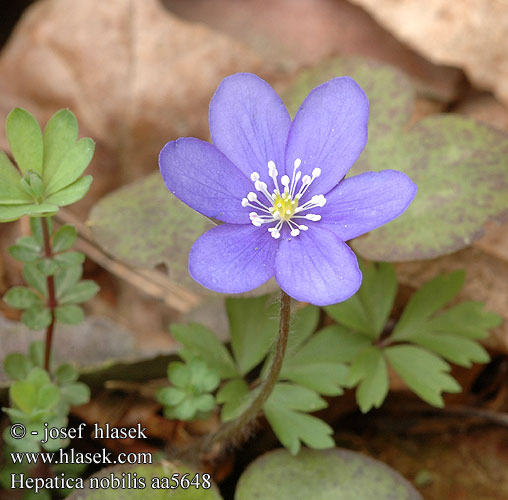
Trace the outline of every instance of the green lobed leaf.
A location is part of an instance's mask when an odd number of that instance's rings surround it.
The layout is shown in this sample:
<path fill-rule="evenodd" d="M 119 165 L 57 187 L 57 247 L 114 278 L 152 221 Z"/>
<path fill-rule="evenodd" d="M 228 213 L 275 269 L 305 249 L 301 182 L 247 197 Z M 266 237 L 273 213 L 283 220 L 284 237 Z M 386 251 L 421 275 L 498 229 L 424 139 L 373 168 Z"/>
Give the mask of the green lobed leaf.
<path fill-rule="evenodd" d="M 225 383 L 219 390 L 216 395 L 216 399 L 217 403 L 223 405 L 221 409 L 221 421 L 226 422 L 232 420 L 239 414 L 238 411 L 242 406 L 244 402 L 249 394 L 249 387 L 247 383 L 244 379 L 239 378 L 233 379 Z"/>
<path fill-rule="evenodd" d="M 208 366 L 206 362 L 201 359 L 192 359 L 187 364 L 190 374 L 189 385 L 192 389 L 194 393 L 201 392 L 210 392 L 216 389 L 220 383 L 220 379 L 216 372 Z"/>
<path fill-rule="evenodd" d="M 29 353 L 30 359 L 35 366 L 41 368 L 44 366 L 45 350 L 45 343 L 42 341 L 35 341 L 30 344 L 29 349 Z"/>
<path fill-rule="evenodd" d="M 92 139 L 88 138 L 82 138 L 64 155 L 58 168 L 50 178 L 46 187 L 46 195 L 50 197 L 75 182 L 82 174 L 91 161 L 94 154 L 95 145 Z"/>
<path fill-rule="evenodd" d="M 55 283 L 56 295 L 58 299 L 64 296 L 74 288 L 78 283 L 81 279 L 83 271 L 82 266 L 74 266 L 70 267 L 62 268 L 55 274 Z"/>
<path fill-rule="evenodd" d="M 176 386 L 181 388 L 185 388 L 190 382 L 190 376 L 191 376 L 189 367 L 183 363 L 178 361 L 169 363 L 167 373 L 169 381 Z"/>
<path fill-rule="evenodd" d="M 28 357 L 20 353 L 11 353 L 6 356 L 4 360 L 4 369 L 8 376 L 13 380 L 22 380 L 26 378 L 31 369 L 32 369 L 33 365 Z"/>
<path fill-rule="evenodd" d="M 367 265 L 359 258 L 360 267 L 363 275 L 362 284 L 359 291 L 349 299 L 341 303 L 325 307 L 327 313 L 338 322 L 373 339 L 378 338 L 383 331 L 393 306 L 397 290 L 397 283 L 394 266 L 388 263 L 380 263 Z"/>
<path fill-rule="evenodd" d="M 85 404 L 89 402 L 91 396 L 91 392 L 89 387 L 85 384 L 80 382 L 74 382 L 67 384 L 63 385 L 60 389 L 60 393 L 63 400 L 68 404 L 72 406 L 77 406 Z"/>
<path fill-rule="evenodd" d="M 188 324 L 171 324 L 171 332 L 174 338 L 179 342 L 193 355 L 202 358 L 210 368 L 212 368 L 222 378 L 229 378 L 237 376 L 237 371 L 233 360 L 227 349 L 211 330 L 202 325 L 194 323 Z"/>
<path fill-rule="evenodd" d="M 9 247 L 8 250 L 10 255 L 15 259 L 24 263 L 28 262 L 32 262 L 40 258 L 40 253 L 42 249 L 36 238 L 28 236 L 29 237 L 22 237 L 17 240 L 16 244 Z"/>
<path fill-rule="evenodd" d="M 432 331 L 449 333 L 472 339 L 482 339 L 487 337 L 489 330 L 498 326 L 503 322 L 501 316 L 494 312 L 482 310 L 484 306 L 482 302 L 466 301 L 453 307 L 433 318 L 427 324 L 427 328 Z"/>
<path fill-rule="evenodd" d="M 67 304 L 65 305 L 59 305 L 55 310 L 55 316 L 58 321 L 65 324 L 76 325 L 80 323 L 84 320 L 84 314 L 83 310 L 80 306 L 73 304 Z"/>
<path fill-rule="evenodd" d="M 41 249 L 44 248 L 43 223 L 42 217 L 30 217 L 30 229 L 33 236 L 38 243 Z M 45 219 L 48 226 L 49 232 L 52 235 L 53 227 L 53 220 L 49 217 Z"/>
<path fill-rule="evenodd" d="M 52 258 L 44 258 L 37 261 L 36 265 L 39 271 L 45 276 L 50 276 L 55 274 L 60 268 L 57 262 Z"/>
<path fill-rule="evenodd" d="M 416 393 L 421 399 L 434 406 L 441 407 L 445 405 L 441 395 L 442 392 L 448 392 L 453 393 L 461 391 L 461 387 L 453 377 L 448 374 L 450 367 L 447 363 L 437 356 L 422 348 L 408 345 L 390 346 L 384 350 L 385 355 L 391 365 L 394 369 L 403 379 L 412 391 Z"/>
<path fill-rule="evenodd" d="M 278 382 L 275 386 L 272 392 L 265 403 L 268 407 L 277 406 L 283 407 L 292 410 L 307 412 L 313 412 L 327 407 L 326 401 L 319 396 L 315 391 L 299 385 L 288 383 Z"/>
<path fill-rule="evenodd" d="M 42 274 L 35 263 L 26 263 L 23 269 L 23 276 L 26 282 L 32 287 L 44 296 L 47 297 L 47 282 L 46 278 L 43 273 Z"/>
<path fill-rule="evenodd" d="M 55 232 L 53 236 L 52 247 L 53 253 L 58 253 L 70 249 L 74 244 L 77 238 L 77 231 L 74 226 L 68 225 L 63 225 Z"/>
<path fill-rule="evenodd" d="M 342 350 L 340 332 L 346 330 L 341 327 L 327 327 L 314 335 L 296 351 L 288 351 L 283 364 L 279 378 L 290 380 L 325 395 L 338 395 L 342 393 L 348 376 L 348 368 L 340 360 L 340 354 Z M 358 345 L 358 349 L 370 341 L 364 338 L 364 342 Z"/>
<path fill-rule="evenodd" d="M 156 396 L 157 400 L 163 405 L 168 406 L 176 406 L 182 403 L 185 398 L 187 397 L 187 393 L 183 390 L 175 387 L 163 387 L 158 390 Z"/>
<path fill-rule="evenodd" d="M 48 327 L 51 323 L 52 319 L 51 313 L 49 309 L 43 306 L 32 306 L 24 311 L 21 317 L 21 321 L 29 328 L 33 330 L 41 330 Z"/>
<path fill-rule="evenodd" d="M 386 362 L 381 349 L 375 346 L 369 346 L 360 352 L 353 360 L 350 369 L 348 381 L 351 387 L 359 384 L 356 390 L 356 400 L 362 412 L 366 414 L 372 407 L 379 408 L 387 396 L 389 388 L 389 383 L 388 372 Z"/>
<path fill-rule="evenodd" d="M 11 399 L 16 406 L 24 412 L 30 414 L 37 404 L 37 392 L 35 387 L 28 381 L 23 380 L 21 381 L 15 381 L 11 386 L 9 391 Z"/>
<path fill-rule="evenodd" d="M 334 446 L 334 442 L 330 435 L 334 432 L 326 423 L 315 417 L 301 413 L 315 411 L 326 407 L 327 403 L 315 392 L 307 388 L 292 384 L 282 383 L 277 383 L 263 407 L 265 415 L 276 435 L 283 445 L 293 454 L 298 453 L 301 441 L 310 447 L 320 449 Z"/>
<path fill-rule="evenodd" d="M 391 336 L 392 339 L 401 340 L 409 338 L 423 328 L 427 319 L 441 309 L 457 295 L 464 283 L 465 275 L 464 271 L 457 271 L 447 274 L 442 274 L 424 284 L 423 286 L 412 295 L 400 318 L 395 327 Z"/>
<path fill-rule="evenodd" d="M 2 183 L 0 183 L 0 204 L 7 205 L 13 205 L 26 204 L 32 201 L 26 192 L 21 188 L 21 177 L 19 171 L 14 166 L 4 152 L 0 150 L 0 178 L 2 179 Z"/>
<path fill-rule="evenodd" d="M 59 302 L 61 304 L 78 303 L 82 303 L 87 301 L 94 297 L 98 292 L 100 288 L 94 281 L 90 280 L 83 280 L 78 283 L 71 289 L 66 292 L 62 293 Z"/>
<path fill-rule="evenodd" d="M 59 365 L 55 372 L 55 378 L 58 384 L 66 384 L 77 381 L 79 375 L 77 370 L 72 364 L 68 363 L 63 364 Z"/>
<path fill-rule="evenodd" d="M 42 306 L 43 302 L 40 296 L 32 290 L 28 288 L 20 286 L 16 286 L 9 289 L 3 298 L 4 302 L 10 306 L 19 309 L 26 309 L 35 306 Z"/>
<path fill-rule="evenodd" d="M 61 268 L 76 266 L 83 264 L 85 260 L 85 255 L 80 252 L 73 251 L 71 252 L 67 252 L 54 256 L 54 259 L 58 264 Z"/>
<path fill-rule="evenodd" d="M 4 205 L 0 204 L 0 222 L 8 222 L 16 220 L 25 215 L 53 215 L 58 211 L 58 207 L 50 203 L 47 202 L 39 204 L 13 205 Z"/>
<path fill-rule="evenodd" d="M 164 408 L 164 414 L 168 419 L 172 419 L 186 421 L 194 419 L 198 411 L 195 399 L 191 396 L 187 395 L 185 399 L 178 405 Z"/>
<path fill-rule="evenodd" d="M 34 116 L 27 111 L 21 108 L 16 108 L 9 113 L 6 123 L 6 131 L 7 137 L 12 154 L 18 166 L 23 174 L 30 170 L 42 174 L 43 154 L 43 144 L 42 133 L 39 125 Z"/>
<path fill-rule="evenodd" d="M 38 391 L 37 396 L 37 407 L 43 409 L 49 410 L 53 408 L 57 405 L 60 398 L 60 393 L 58 387 L 55 385 L 50 383 L 45 385 Z"/>
<path fill-rule="evenodd" d="M 263 296 L 252 298 L 226 298 L 226 310 L 228 315 L 230 328 L 232 349 L 240 374 L 244 375 L 261 362 L 268 352 L 277 334 L 279 321 L 278 316 L 278 306 L 270 296 Z"/>
<path fill-rule="evenodd" d="M 397 472 L 381 462 L 358 452 L 336 448 L 328 450 L 314 450 L 304 449 L 296 456 L 291 456 L 286 450 L 277 449 L 263 455 L 252 462 L 240 478 L 235 493 L 235 500 L 373 500 L 424 500 L 414 487 Z"/>
<path fill-rule="evenodd" d="M 54 193 L 47 197 L 46 202 L 59 206 L 66 206 L 74 203 L 82 199 L 86 195 L 90 188 L 92 181 L 92 176 L 88 175 L 83 177 L 66 187 Z"/>
<path fill-rule="evenodd" d="M 78 133 L 78 124 L 75 116 L 69 109 L 61 109 L 54 114 L 47 123 L 44 131 L 43 140 L 44 144 L 43 175 L 45 185 L 48 185 L 61 166 L 62 162 L 68 151 L 72 149 L 77 141 Z"/>
<path fill-rule="evenodd" d="M 419 332 L 411 337 L 411 342 L 419 345 L 438 354 L 449 361 L 464 367 L 471 367 L 473 363 L 487 363 L 490 359 L 487 352 L 478 342 L 459 336 L 443 333 Z"/>
<path fill-rule="evenodd" d="M 332 437 L 333 429 L 327 424 L 318 418 L 313 416 L 287 409 L 281 406 L 269 405 L 265 404 L 264 411 L 266 417 L 279 441 L 289 450 L 292 455 L 296 455 L 300 450 L 302 442 L 311 448 L 318 449 L 324 449 L 333 447 L 335 443 Z"/>

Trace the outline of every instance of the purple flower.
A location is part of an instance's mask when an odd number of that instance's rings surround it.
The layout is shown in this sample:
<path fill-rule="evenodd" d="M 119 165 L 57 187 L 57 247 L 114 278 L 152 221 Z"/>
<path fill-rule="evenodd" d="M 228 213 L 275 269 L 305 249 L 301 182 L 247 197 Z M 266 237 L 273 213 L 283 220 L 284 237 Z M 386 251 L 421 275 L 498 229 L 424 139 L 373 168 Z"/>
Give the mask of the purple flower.
<path fill-rule="evenodd" d="M 296 299 L 318 305 L 325 305 L 347 300 L 361 285 L 361 275 L 356 257 L 345 242 L 387 223 L 405 211 L 416 194 L 416 186 L 405 174 L 392 170 L 365 173 L 343 180 L 344 176 L 360 155 L 367 141 L 368 99 L 356 82 L 348 77 L 335 78 L 315 88 L 306 98 L 292 121 L 282 101 L 268 83 L 253 74 L 241 73 L 224 78 L 210 102 L 209 119 L 212 144 L 193 138 L 183 138 L 167 143 L 160 153 L 159 164 L 165 184 L 174 195 L 198 212 L 224 222 L 205 233 L 194 243 L 189 256 L 189 272 L 194 279 L 207 288 L 224 293 L 240 293 L 256 288 L 273 276 L 283 290 Z"/>

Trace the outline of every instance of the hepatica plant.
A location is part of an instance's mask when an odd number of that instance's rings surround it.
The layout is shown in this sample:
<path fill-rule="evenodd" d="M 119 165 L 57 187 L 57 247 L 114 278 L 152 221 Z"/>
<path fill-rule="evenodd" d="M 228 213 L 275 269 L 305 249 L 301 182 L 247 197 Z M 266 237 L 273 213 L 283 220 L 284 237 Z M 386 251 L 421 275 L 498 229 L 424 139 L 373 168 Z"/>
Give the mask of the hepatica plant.
<path fill-rule="evenodd" d="M 361 153 L 367 141 L 368 99 L 356 82 L 348 77 L 336 78 L 315 88 L 303 102 L 293 121 L 281 99 L 265 81 L 253 74 L 237 74 L 224 79 L 210 102 L 209 120 L 212 144 L 193 138 L 182 138 L 165 145 L 160 154 L 160 169 L 167 187 L 176 196 L 198 212 L 224 223 L 210 230 L 197 240 L 189 254 L 189 272 L 194 279 L 207 288 L 224 293 L 238 293 L 254 289 L 274 276 L 282 290 L 295 299 L 319 305 L 327 305 L 346 300 L 357 291 L 361 283 L 361 276 L 355 255 L 344 242 L 379 227 L 400 215 L 410 204 L 416 193 L 416 186 L 405 174 L 392 170 L 362 174 L 348 179 L 343 178 Z"/>
<path fill-rule="evenodd" d="M 233 439 L 254 420 L 267 401 L 271 393 L 284 394 L 289 388 L 275 386 L 282 366 L 289 333 L 290 297 L 317 305 L 328 305 L 347 300 L 359 290 L 362 278 L 356 256 L 345 242 L 383 225 L 402 214 L 414 198 L 417 188 L 408 176 L 395 170 L 367 173 L 343 179 L 366 145 L 369 107 L 367 96 L 357 83 L 349 77 L 335 78 L 315 88 L 306 98 L 292 120 L 282 100 L 268 84 L 256 75 L 242 73 L 227 77 L 220 85 L 210 103 L 209 119 L 212 144 L 193 138 L 183 138 L 167 143 L 160 153 L 159 164 L 165 184 L 174 195 L 200 213 L 221 222 L 198 239 L 189 253 L 189 272 L 194 279 L 207 288 L 224 293 L 240 293 L 254 289 L 273 277 L 282 289 L 279 335 L 265 376 L 243 411 L 206 443 L 206 447 L 220 439 Z M 310 396 L 315 410 L 321 404 Z M 166 396 L 163 403 L 171 405 Z"/>

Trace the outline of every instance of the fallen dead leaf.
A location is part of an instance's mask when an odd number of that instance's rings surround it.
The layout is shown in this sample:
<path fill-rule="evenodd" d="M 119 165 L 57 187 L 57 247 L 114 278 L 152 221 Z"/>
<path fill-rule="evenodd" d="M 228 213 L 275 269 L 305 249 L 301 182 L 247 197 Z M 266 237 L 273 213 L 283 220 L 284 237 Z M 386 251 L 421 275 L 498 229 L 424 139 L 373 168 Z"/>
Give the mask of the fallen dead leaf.
<path fill-rule="evenodd" d="M 417 0 L 352 0 L 352 2 L 363 7 L 384 26 L 403 41 L 437 64 L 445 64 L 463 68 L 471 80 L 481 88 L 491 90 L 506 104 L 508 104 L 508 21 L 508 2 L 500 0 L 428 0 L 424 2 Z"/>
<path fill-rule="evenodd" d="M 97 142 L 98 150 L 90 172 L 98 174 L 92 187 L 94 199 L 113 187 L 157 167 L 158 152 L 165 142 L 180 136 L 190 135 L 208 138 L 207 104 L 223 76 L 239 71 L 255 71 L 259 69 L 259 59 L 241 43 L 201 25 L 184 21 L 171 14 L 156 0 L 123 0 L 72 2 L 65 0 L 43 0 L 33 5 L 26 11 L 0 56 L 0 122 L 4 122 L 7 113 L 14 106 L 23 106 L 33 112 L 43 123 L 59 108 L 70 107 L 77 115 L 83 135 L 91 135 Z M 0 147 L 7 148 L 3 129 L 0 133 Z"/>

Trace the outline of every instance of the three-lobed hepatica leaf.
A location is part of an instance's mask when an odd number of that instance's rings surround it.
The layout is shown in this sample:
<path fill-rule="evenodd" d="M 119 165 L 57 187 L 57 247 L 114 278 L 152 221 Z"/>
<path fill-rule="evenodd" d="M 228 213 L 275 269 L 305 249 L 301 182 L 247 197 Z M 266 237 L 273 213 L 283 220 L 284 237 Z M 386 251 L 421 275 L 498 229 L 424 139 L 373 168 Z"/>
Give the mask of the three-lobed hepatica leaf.
<path fill-rule="evenodd" d="M 89 191 L 92 176 L 81 176 L 94 155 L 94 142 L 88 138 L 77 140 L 78 134 L 77 120 L 70 110 L 63 109 L 54 114 L 47 123 L 43 134 L 38 123 L 30 113 L 21 108 L 16 108 L 9 114 L 6 124 L 6 133 L 10 148 L 18 169 L 10 161 L 5 153 L 0 152 L 0 176 L 2 180 L 0 188 L 0 222 L 15 220 L 24 215 L 40 216 L 55 214 L 61 206 L 66 206 L 79 200 Z"/>
<path fill-rule="evenodd" d="M 442 392 L 460 392 L 460 386 L 449 373 L 451 369 L 449 361 L 469 368 L 473 362 L 482 363 L 489 361 L 488 353 L 477 341 L 488 336 L 488 330 L 500 324 L 501 318 L 495 313 L 483 310 L 483 304 L 476 302 L 463 302 L 442 311 L 459 292 L 464 282 L 464 273 L 460 271 L 438 276 L 425 284 L 413 294 L 393 330 L 387 329 L 387 322 L 395 299 L 397 284 L 393 266 L 383 263 L 366 265 L 362 261 L 363 282 L 360 291 L 348 301 L 324 308 L 328 314 L 348 329 L 327 331 L 329 349 L 341 349 L 341 360 L 350 364 L 347 386 L 357 386 L 356 397 L 361 410 L 365 412 L 382 404 L 389 389 L 388 364 L 402 377 L 410 389 L 429 404 L 443 406 Z M 382 297 L 383 282 L 386 295 Z"/>
<path fill-rule="evenodd" d="M 302 73 L 284 96 L 290 110 L 296 110 L 305 95 L 318 84 L 336 76 L 351 75 L 364 89 L 370 101 L 369 138 L 366 148 L 348 175 L 354 175 L 371 170 L 395 169 L 406 173 L 418 186 L 417 196 L 406 212 L 394 221 L 353 242 L 353 246 L 358 253 L 371 260 L 398 261 L 430 258 L 446 254 L 467 246 L 482 233 L 483 227 L 488 220 L 502 216 L 508 209 L 508 135 L 469 118 L 452 114 L 443 114 L 427 117 L 411 127 L 407 128 L 415 96 L 407 77 L 393 68 L 361 58 L 344 58 L 331 61 Z"/>

